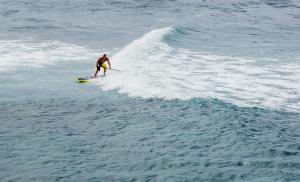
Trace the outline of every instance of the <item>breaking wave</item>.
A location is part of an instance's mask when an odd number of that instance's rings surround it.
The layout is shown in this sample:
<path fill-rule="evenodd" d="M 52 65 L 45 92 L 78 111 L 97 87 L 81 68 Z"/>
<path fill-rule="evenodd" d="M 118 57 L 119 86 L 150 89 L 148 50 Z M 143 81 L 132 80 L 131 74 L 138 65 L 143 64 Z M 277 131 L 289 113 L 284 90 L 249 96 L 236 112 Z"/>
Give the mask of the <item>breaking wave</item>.
<path fill-rule="evenodd" d="M 121 72 L 111 71 L 108 76 L 96 83 L 100 85 L 103 90 L 118 90 L 119 93 L 128 95 L 131 97 L 171 99 L 180 99 L 185 100 L 194 98 L 217 99 L 241 106 L 271 108 L 296 112 L 300 112 L 300 65 L 295 63 L 287 62 L 282 62 L 278 65 L 279 61 L 273 59 L 225 56 L 212 54 L 203 52 L 194 52 L 187 49 L 172 47 L 165 39 L 166 36 L 179 36 L 174 28 L 168 27 L 154 30 L 147 33 L 142 37 L 134 41 L 116 53 L 112 57 L 112 63 L 114 68 L 121 69 Z"/>

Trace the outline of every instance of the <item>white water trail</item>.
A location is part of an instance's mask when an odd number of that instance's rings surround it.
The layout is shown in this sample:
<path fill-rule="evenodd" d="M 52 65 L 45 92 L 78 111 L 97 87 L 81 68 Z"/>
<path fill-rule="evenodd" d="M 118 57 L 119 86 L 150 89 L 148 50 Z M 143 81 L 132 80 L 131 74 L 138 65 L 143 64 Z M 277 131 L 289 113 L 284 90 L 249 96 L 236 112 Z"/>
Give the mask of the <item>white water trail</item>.
<path fill-rule="evenodd" d="M 87 49 L 83 47 L 77 45 L 64 43 L 59 41 L 49 41 L 39 42 L 32 40 L 0 40 L 0 72 L 9 72 L 24 68 L 37 67 L 42 67 L 48 65 L 54 64 L 63 61 L 80 61 L 80 60 L 93 58 L 94 54 L 93 54 Z"/>

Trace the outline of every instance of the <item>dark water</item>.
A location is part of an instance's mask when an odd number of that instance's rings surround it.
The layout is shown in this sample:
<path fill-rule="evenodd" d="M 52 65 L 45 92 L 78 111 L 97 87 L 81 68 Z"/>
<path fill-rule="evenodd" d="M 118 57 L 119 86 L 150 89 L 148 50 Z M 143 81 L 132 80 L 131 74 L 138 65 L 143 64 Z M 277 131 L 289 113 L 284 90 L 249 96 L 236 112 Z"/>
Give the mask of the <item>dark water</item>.
<path fill-rule="evenodd" d="M 1 177 L 3 181 L 15 180 L 28 181 L 124 181 L 235 181 L 297 181 L 299 177 L 299 114 L 279 112 L 272 112 L 256 108 L 241 108 L 213 100 L 207 101 L 196 99 L 188 101 L 164 101 L 156 99 L 130 99 L 124 96 L 102 94 L 99 96 L 94 90 L 79 94 L 88 99 L 56 98 L 36 101 L 32 100 L 26 100 L 18 103 L 12 102 L 1 105 L 2 118 L 1 129 Z M 92 99 L 90 95 L 98 96 Z"/>
<path fill-rule="evenodd" d="M 0 104 L 0 181 L 190 181 L 300 181 L 300 175 L 300 51 L 300 13 L 298 1 L 278 1 L 273 0 L 255 1 L 145 1 L 80 1 L 53 1 L 24 0 L 10 1 L 0 0 Z M 93 75 L 95 60 L 104 52 L 108 53 L 113 67 L 121 71 L 108 71 L 107 76 L 85 84 L 75 84 L 74 77 Z"/>

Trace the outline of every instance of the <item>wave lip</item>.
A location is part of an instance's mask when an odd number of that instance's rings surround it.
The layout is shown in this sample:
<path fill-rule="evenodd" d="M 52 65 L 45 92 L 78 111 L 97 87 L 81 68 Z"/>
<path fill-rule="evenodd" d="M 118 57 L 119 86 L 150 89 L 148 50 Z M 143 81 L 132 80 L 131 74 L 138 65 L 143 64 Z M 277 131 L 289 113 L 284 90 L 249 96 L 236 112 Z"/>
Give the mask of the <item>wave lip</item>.
<path fill-rule="evenodd" d="M 186 49 L 174 48 L 167 44 L 164 39 L 165 35 L 172 36 L 178 36 L 172 27 L 166 27 L 166 28 L 154 30 L 147 33 L 142 37 L 134 41 L 122 49 L 112 56 L 112 66 L 122 70 L 122 72 L 110 72 L 108 77 L 97 82 L 103 90 L 117 90 L 122 94 L 126 94 L 131 97 L 173 99 L 180 99 L 185 100 L 194 98 L 217 99 L 240 106 L 269 108 L 296 112 L 300 111 L 300 64 L 287 63 L 279 65 L 279 60 L 248 58 L 250 57 L 236 57 L 216 55 L 203 52 L 193 52 Z"/>

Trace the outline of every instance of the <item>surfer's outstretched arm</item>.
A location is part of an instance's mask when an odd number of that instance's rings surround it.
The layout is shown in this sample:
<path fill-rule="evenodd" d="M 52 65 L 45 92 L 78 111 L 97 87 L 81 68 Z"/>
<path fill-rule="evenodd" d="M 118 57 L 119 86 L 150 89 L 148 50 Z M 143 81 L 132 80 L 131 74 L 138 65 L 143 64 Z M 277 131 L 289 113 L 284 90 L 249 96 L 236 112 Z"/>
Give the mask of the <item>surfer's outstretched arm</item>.
<path fill-rule="evenodd" d="M 111 69 L 111 65 L 109 59 L 107 57 L 108 66 L 109 64 L 109 69 Z"/>

